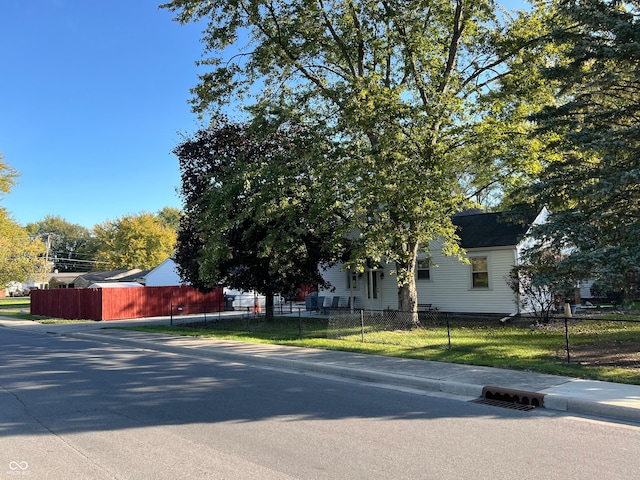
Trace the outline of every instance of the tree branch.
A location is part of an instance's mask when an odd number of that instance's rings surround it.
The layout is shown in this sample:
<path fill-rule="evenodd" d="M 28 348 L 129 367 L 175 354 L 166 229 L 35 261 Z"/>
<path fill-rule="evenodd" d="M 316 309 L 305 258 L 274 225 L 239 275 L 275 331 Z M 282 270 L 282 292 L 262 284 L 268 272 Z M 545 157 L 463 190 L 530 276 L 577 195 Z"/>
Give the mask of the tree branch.
<path fill-rule="evenodd" d="M 332 37 L 338 46 L 341 52 L 343 57 L 347 63 L 352 74 L 354 78 L 357 76 L 356 70 L 351 60 L 347 46 L 345 44 L 334 28 L 328 16 L 323 0 L 318 0 L 321 12 L 325 25 L 329 30 Z"/>

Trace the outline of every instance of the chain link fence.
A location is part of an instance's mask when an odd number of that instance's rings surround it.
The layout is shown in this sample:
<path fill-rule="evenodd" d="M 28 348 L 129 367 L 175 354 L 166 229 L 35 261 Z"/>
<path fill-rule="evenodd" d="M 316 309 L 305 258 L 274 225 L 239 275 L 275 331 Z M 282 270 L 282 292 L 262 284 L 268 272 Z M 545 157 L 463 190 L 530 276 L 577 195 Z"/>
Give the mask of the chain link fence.
<path fill-rule="evenodd" d="M 173 326 L 174 320 L 178 323 L 190 322 L 193 316 L 200 316 L 203 323 L 214 321 L 219 321 L 225 318 L 233 318 L 232 323 L 237 323 L 238 319 L 259 318 L 264 316 L 265 308 L 265 302 L 264 297 L 258 297 L 254 295 L 225 295 L 223 300 L 219 302 L 205 302 L 189 304 L 170 304 L 170 321 Z M 273 306 L 274 314 L 279 315 L 284 315 L 294 313 L 294 309 L 293 302 L 280 298 Z"/>
<path fill-rule="evenodd" d="M 394 345 L 418 349 L 453 350 L 461 354 L 476 355 L 504 360 L 511 358 L 543 359 L 553 362 L 564 362 L 592 366 L 640 369 L 640 319 L 612 319 L 596 315 L 581 315 L 569 318 L 553 317 L 543 323 L 529 316 L 505 317 L 486 315 L 459 315 L 432 310 L 415 313 L 392 311 L 354 311 L 332 310 L 328 319 L 327 337 L 332 339 Z"/>
<path fill-rule="evenodd" d="M 422 331 L 426 332 L 430 327 L 434 328 L 446 326 L 447 318 L 436 311 L 419 312 L 415 313 L 390 310 L 375 311 L 371 310 L 334 310 L 330 311 L 328 323 L 327 338 L 366 342 L 371 343 L 386 343 L 404 345 L 408 342 L 408 337 L 427 337 L 419 334 Z M 413 340 L 409 343 L 415 344 Z"/>
<path fill-rule="evenodd" d="M 493 315 L 465 315 L 429 310 L 414 313 L 389 310 L 374 311 L 369 310 L 331 309 L 323 313 L 309 312 L 299 306 L 283 304 L 275 307 L 275 319 L 266 320 L 264 313 L 249 309 L 226 311 L 220 306 L 202 305 L 202 313 L 188 318 L 172 317 L 172 323 L 189 327 L 208 328 L 222 331 L 249 332 L 267 337 L 285 340 L 318 338 L 351 342 L 398 346 L 411 351 L 418 356 L 424 352 L 424 358 L 437 358 L 445 361 L 455 355 L 456 361 L 482 358 L 507 365 L 510 359 L 578 364 L 593 367 L 620 367 L 640 370 L 640 319 L 612 319 L 607 316 L 592 314 L 577 315 L 571 318 L 554 317 L 543 323 L 530 316 L 504 317 Z"/>

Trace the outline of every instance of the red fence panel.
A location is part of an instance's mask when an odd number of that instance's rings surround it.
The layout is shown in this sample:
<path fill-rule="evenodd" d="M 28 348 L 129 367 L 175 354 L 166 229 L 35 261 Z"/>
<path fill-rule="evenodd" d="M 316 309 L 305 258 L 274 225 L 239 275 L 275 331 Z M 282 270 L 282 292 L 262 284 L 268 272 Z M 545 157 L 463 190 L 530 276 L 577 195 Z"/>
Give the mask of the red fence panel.
<path fill-rule="evenodd" d="M 218 288 L 207 294 L 203 294 L 193 287 L 183 286 L 169 286 L 165 287 L 146 287 L 90 289 L 57 289 L 33 291 L 31 298 L 31 311 L 32 315 L 48 316 L 56 318 L 77 319 L 108 320 L 164 316 L 169 316 L 171 312 L 171 306 L 180 304 L 184 305 L 203 304 L 211 305 L 208 311 L 218 311 L 224 309 L 224 301 L 222 289 Z"/>
<path fill-rule="evenodd" d="M 104 289 L 103 293 L 102 320 L 164 316 L 171 315 L 171 305 L 186 304 L 200 304 L 205 303 L 210 304 L 214 307 L 208 311 L 217 311 L 224 306 L 222 289 L 217 289 L 207 294 L 203 294 L 193 287 L 183 286 L 175 287 L 156 287 Z"/>
<path fill-rule="evenodd" d="M 83 319 L 102 320 L 102 290 L 98 289 L 57 289 L 53 290 L 32 290 L 30 294 L 31 314 L 43 316 L 48 316 L 56 318 L 75 319 Z"/>

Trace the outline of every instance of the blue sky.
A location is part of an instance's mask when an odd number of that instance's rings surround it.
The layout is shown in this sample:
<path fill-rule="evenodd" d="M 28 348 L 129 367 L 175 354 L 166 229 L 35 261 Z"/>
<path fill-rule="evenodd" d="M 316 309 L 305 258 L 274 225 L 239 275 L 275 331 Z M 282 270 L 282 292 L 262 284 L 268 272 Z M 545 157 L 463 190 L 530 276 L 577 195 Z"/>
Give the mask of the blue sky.
<path fill-rule="evenodd" d="M 201 126 L 188 103 L 191 95 L 188 89 L 198 83 L 196 61 L 201 56 L 200 25 L 179 26 L 167 10 L 158 10 L 159 0 L 1 0 L 0 6 L 0 149 L 6 162 L 20 173 L 18 184 L 0 203 L 21 224 L 37 221 L 50 214 L 87 227 L 128 214 L 160 211 L 164 206 L 181 207 L 176 191 L 180 182 L 177 158 L 171 153 L 180 140 L 179 132 L 192 133 Z"/>

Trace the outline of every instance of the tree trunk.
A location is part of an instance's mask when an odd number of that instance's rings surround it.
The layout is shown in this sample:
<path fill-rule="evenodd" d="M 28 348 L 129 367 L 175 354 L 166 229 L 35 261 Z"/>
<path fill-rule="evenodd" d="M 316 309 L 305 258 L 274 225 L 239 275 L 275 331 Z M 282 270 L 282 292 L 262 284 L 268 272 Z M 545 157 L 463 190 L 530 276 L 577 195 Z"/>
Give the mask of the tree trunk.
<path fill-rule="evenodd" d="M 406 322 L 408 329 L 419 325 L 417 293 L 415 276 L 411 275 L 403 285 L 399 285 L 398 290 L 398 307 Z"/>
<path fill-rule="evenodd" d="M 405 312 L 417 312 L 418 306 L 418 300 L 415 273 L 419 248 L 419 242 L 413 242 L 411 245 L 411 250 L 407 252 L 407 261 L 396 261 L 396 267 L 398 286 L 398 310 Z"/>
<path fill-rule="evenodd" d="M 417 290 L 416 285 L 415 278 L 413 275 L 405 284 L 399 285 L 398 290 L 398 310 L 405 312 L 417 312 L 418 307 Z"/>
<path fill-rule="evenodd" d="M 418 297 L 416 284 L 415 269 L 416 269 L 419 244 L 415 242 L 406 262 L 396 261 L 396 270 L 398 277 L 398 309 L 402 312 L 406 312 L 410 323 L 416 326 L 419 322 L 418 315 Z"/>
<path fill-rule="evenodd" d="M 274 317 L 274 292 L 269 288 L 265 293 L 265 317 L 266 321 L 271 321 Z"/>

